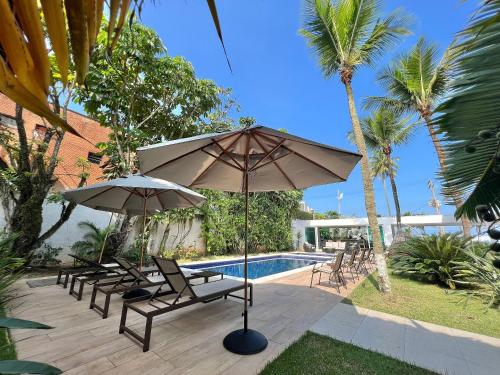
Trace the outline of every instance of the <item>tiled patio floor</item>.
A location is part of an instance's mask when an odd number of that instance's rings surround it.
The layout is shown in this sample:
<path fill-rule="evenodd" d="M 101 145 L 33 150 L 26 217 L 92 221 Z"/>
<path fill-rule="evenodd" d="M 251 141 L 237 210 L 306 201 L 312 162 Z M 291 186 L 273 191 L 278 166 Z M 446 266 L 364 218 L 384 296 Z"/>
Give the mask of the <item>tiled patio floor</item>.
<path fill-rule="evenodd" d="M 348 289 L 342 288 L 340 295 L 335 288 L 325 283 L 309 288 L 310 271 L 305 271 L 254 286 L 255 304 L 250 309 L 250 327 L 260 330 L 269 340 L 269 346 L 263 353 L 251 356 L 239 356 L 226 351 L 221 344 L 226 334 L 242 325 L 241 313 L 242 301 L 233 299 L 219 300 L 206 304 L 199 304 L 154 318 L 150 351 L 144 354 L 140 346 L 129 337 L 118 334 L 118 329 L 122 300 L 114 295 L 108 319 L 103 319 L 95 312 L 89 309 L 90 287 L 86 291 L 82 301 L 77 301 L 59 286 L 47 286 L 30 289 L 23 280 L 17 283 L 20 294 L 28 294 L 17 301 L 20 305 L 14 308 L 10 315 L 20 318 L 40 321 L 56 328 L 49 330 L 13 330 L 13 334 L 19 358 L 50 363 L 71 374 L 221 374 L 255 374 L 264 366 L 346 296 L 355 287 L 348 274 Z M 143 329 L 145 323 L 141 316 L 129 312 L 128 320 L 138 332 Z"/>

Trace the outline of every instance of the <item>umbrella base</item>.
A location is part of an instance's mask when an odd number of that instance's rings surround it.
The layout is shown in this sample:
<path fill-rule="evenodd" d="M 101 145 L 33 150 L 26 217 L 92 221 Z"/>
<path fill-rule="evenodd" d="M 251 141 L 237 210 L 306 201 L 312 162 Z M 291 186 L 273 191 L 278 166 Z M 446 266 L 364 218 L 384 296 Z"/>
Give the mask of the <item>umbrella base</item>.
<path fill-rule="evenodd" d="M 143 297 L 150 296 L 151 294 L 151 292 L 145 289 L 138 289 L 134 290 L 124 293 L 122 297 L 124 299 L 130 299 L 139 297 Z"/>
<path fill-rule="evenodd" d="M 229 351 L 233 353 L 243 355 L 247 355 L 256 354 L 261 352 L 267 348 L 268 342 L 265 336 L 256 330 L 248 329 L 245 331 L 244 329 L 240 329 L 234 331 L 230 333 L 224 338 L 223 343 L 224 347 Z"/>

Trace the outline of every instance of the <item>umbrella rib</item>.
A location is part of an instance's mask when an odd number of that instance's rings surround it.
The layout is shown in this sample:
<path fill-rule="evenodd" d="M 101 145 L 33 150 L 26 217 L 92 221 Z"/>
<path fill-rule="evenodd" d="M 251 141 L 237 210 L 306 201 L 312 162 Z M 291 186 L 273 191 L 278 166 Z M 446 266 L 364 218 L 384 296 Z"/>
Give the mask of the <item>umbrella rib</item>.
<path fill-rule="evenodd" d="M 122 205 L 121 209 L 122 211 L 125 210 L 125 206 L 129 200 L 132 196 L 132 195 L 136 195 L 134 193 L 127 189 L 123 188 L 122 189 L 129 192 L 129 195 L 128 196 Z"/>
<path fill-rule="evenodd" d="M 235 169 L 237 169 L 241 171 L 243 171 L 243 169 L 236 167 L 230 163 L 222 159 L 219 159 L 220 162 L 222 162 Z M 218 157 L 218 156 L 211 153 L 207 151 L 202 149 L 201 151 L 214 158 L 215 159 L 219 158 Z"/>
<path fill-rule="evenodd" d="M 143 173 L 148 173 L 152 172 L 180 159 L 192 154 L 205 148 L 209 146 L 214 144 L 214 140 L 212 137 L 212 142 L 206 145 L 201 146 L 195 149 L 185 153 L 175 158 L 165 162 L 151 169 L 147 172 Z M 238 134 L 240 133 L 235 133 L 228 135 L 225 137 L 220 138 L 219 140 L 224 140 L 234 135 Z"/>
<path fill-rule="evenodd" d="M 312 160 L 298 152 L 291 149 L 284 145 L 282 145 L 283 148 L 309 162 L 322 169 L 327 172 L 343 181 L 346 181 L 346 179 L 341 177 L 329 169 Z M 259 132 L 254 132 L 256 133 L 263 138 L 264 138 L 271 142 L 275 143 L 275 140 Z M 338 152 L 342 152 L 344 151 L 340 151 Z M 300 142 L 303 143 L 305 142 Z M 347 153 L 349 152 L 344 152 Z"/>
<path fill-rule="evenodd" d="M 347 154 L 361 158 L 362 158 L 362 155 L 358 153 L 353 152 L 322 144 L 316 142 L 312 143 L 305 140 L 289 139 L 293 142 L 299 143 L 311 146 L 319 147 L 328 150 L 342 153 Z M 257 130 L 254 131 L 254 132 L 265 138 L 266 138 L 270 139 L 270 135 Z"/>
<path fill-rule="evenodd" d="M 230 157 L 237 166 L 241 169 L 243 169 L 243 166 L 239 164 L 239 163 L 233 156 L 228 153 L 227 154 L 227 149 L 232 146 L 230 146 L 226 149 L 224 149 L 214 138 L 214 143 L 222 150 L 221 157 L 224 153 L 225 154 Z"/>
<path fill-rule="evenodd" d="M 269 151 L 267 152 L 265 156 L 258 160 L 252 168 L 250 168 L 250 172 L 258 168 L 257 167 L 261 162 L 269 157 L 275 151 L 285 142 L 285 139 L 282 139 L 281 142 L 274 147 Z M 271 162 L 277 160 L 272 158 L 271 158 Z M 254 138 L 256 139 L 255 135 Z M 262 145 L 261 146 L 262 148 Z M 265 152 L 265 149 L 264 150 Z"/>
<path fill-rule="evenodd" d="M 276 167 L 286 179 L 293 189 L 297 189 L 296 185 L 293 182 L 290 178 L 276 162 L 272 157 L 271 155 L 270 158 Z M 253 133 L 252 136 L 254 139 L 264 151 L 268 152 L 265 147 L 257 138 Z M 277 145 L 278 147 L 281 145 Z"/>
<path fill-rule="evenodd" d="M 181 193 L 181 192 L 177 190 L 173 190 L 177 193 L 176 194 L 180 196 L 186 200 L 194 207 L 196 207 L 196 204 L 195 204 L 188 198 L 182 194 Z"/>
<path fill-rule="evenodd" d="M 290 152 L 286 152 L 288 153 L 279 156 L 274 159 L 268 161 L 264 163 L 259 165 L 257 168 L 253 167 L 252 166 L 251 171 L 259 170 L 260 169 L 281 159 L 287 156 L 291 155 L 291 153 Z"/>
<path fill-rule="evenodd" d="M 215 163 L 219 160 L 220 160 L 220 155 L 212 161 L 212 163 L 205 168 L 189 185 L 189 186 L 193 186 L 210 168 L 214 166 Z M 226 149 L 226 150 L 233 146 L 238 140 L 242 137 L 243 133 L 235 133 L 238 135 L 234 141 L 230 143 Z M 215 142 L 214 139 L 213 142 Z M 233 166 L 232 166 L 233 168 L 235 167 Z M 201 148 L 202 149 L 205 147 Z"/>
<path fill-rule="evenodd" d="M 97 193 L 88 198 L 78 204 L 83 204 L 89 201 L 90 200 L 95 198 L 102 194 L 103 194 L 110 190 L 114 188 L 116 186 L 111 186 L 109 187 L 103 191 Z"/>

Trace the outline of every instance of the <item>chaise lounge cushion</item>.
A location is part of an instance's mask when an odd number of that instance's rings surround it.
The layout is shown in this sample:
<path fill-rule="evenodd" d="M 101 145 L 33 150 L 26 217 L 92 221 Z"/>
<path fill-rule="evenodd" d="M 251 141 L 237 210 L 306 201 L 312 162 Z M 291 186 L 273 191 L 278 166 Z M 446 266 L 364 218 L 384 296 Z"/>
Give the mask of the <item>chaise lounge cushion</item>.
<path fill-rule="evenodd" d="M 203 297 L 208 295 L 220 293 L 221 291 L 225 291 L 234 288 L 240 288 L 243 286 L 243 282 L 232 279 L 222 279 L 224 280 L 219 280 L 207 283 L 192 286 L 192 288 L 195 293 L 197 297 Z"/>

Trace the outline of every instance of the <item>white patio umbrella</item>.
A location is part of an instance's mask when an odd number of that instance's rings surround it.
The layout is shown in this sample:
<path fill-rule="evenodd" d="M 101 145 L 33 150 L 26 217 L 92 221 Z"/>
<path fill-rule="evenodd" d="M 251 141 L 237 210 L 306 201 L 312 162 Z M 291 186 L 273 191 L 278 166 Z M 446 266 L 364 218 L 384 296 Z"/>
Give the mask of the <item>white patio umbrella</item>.
<path fill-rule="evenodd" d="M 62 195 L 68 200 L 94 209 L 116 213 L 134 215 L 143 215 L 143 222 L 140 266 L 142 269 L 145 243 L 145 226 L 146 216 L 170 209 L 192 207 L 201 205 L 206 198 L 201 195 L 175 183 L 161 179 L 140 175 L 131 175 L 80 188 L 66 191 Z"/>
<path fill-rule="evenodd" d="M 301 189 L 317 185 L 345 181 L 356 164 L 361 159 L 361 155 L 315 142 L 262 126 L 253 126 L 225 133 L 209 134 L 162 143 L 142 148 L 137 153 L 139 158 L 141 173 L 158 178 L 167 177 L 171 180 L 191 188 L 207 188 L 232 192 L 244 192 L 246 197 L 245 204 L 245 251 L 244 272 L 245 286 L 248 282 L 248 192 L 256 192 Z M 223 341 L 226 349 L 239 354 L 255 354 L 267 348 L 267 339 L 260 333 L 248 328 L 247 288 L 245 288 L 244 317 L 244 328 L 230 333 Z"/>

